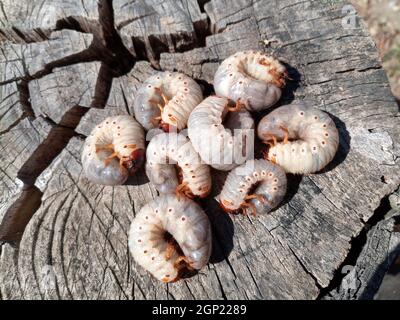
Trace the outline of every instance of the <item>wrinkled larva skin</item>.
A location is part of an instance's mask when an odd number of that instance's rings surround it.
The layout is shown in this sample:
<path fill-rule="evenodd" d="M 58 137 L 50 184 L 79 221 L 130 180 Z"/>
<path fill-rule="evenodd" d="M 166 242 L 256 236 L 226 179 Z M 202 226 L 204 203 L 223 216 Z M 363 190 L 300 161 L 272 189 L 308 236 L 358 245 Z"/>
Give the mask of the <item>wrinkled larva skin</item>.
<path fill-rule="evenodd" d="M 279 142 L 268 150 L 268 159 L 282 166 L 286 172 L 297 174 L 306 174 L 318 172 L 326 166 L 334 157 L 338 148 L 339 142 L 339 134 L 334 122 L 328 114 L 322 111 L 307 105 L 303 103 L 281 106 L 263 118 L 258 125 L 258 134 L 259 138 L 265 141 L 271 135 L 275 136 Z M 288 129 L 289 140 L 286 144 L 280 140 L 284 140 L 285 132 L 283 129 Z"/>
<path fill-rule="evenodd" d="M 181 170 L 182 178 L 182 183 L 186 183 L 192 195 L 200 197 L 204 197 L 208 195 L 211 189 L 211 179 L 209 166 L 201 162 L 200 157 L 193 147 L 191 142 L 183 134 L 171 133 L 161 133 L 154 137 L 149 143 L 146 154 L 146 172 L 149 179 L 155 186 L 160 193 L 174 193 L 180 182 L 177 175 L 177 170 L 174 163 L 178 165 Z"/>
<path fill-rule="evenodd" d="M 194 148 L 200 155 L 203 161 L 216 169 L 226 171 L 230 170 L 243 163 L 249 158 L 253 156 L 254 151 L 253 147 L 254 135 L 253 131 L 254 125 L 254 121 L 248 111 L 244 109 L 234 112 L 228 112 L 228 99 L 216 96 L 211 96 L 202 101 L 192 112 L 189 118 L 188 125 L 188 134 Z M 235 138 L 233 129 L 243 129 L 243 136 Z M 223 122 L 226 115 L 225 128 Z"/>
<path fill-rule="evenodd" d="M 198 270 L 205 266 L 210 258 L 212 238 L 210 224 L 208 218 L 200 206 L 193 201 L 184 197 L 179 198 L 172 194 L 160 196 L 151 201 L 141 209 L 132 222 L 129 233 L 129 249 L 135 261 L 145 269 L 149 271 L 154 277 L 164 282 L 172 282 L 179 279 L 179 269 L 175 264 L 179 256 L 178 252 L 174 251 L 170 258 L 166 260 L 166 253 L 168 244 L 164 236 L 166 231 L 172 235 L 181 248 L 191 267 Z"/>
<path fill-rule="evenodd" d="M 155 128 L 160 125 L 165 131 L 169 131 L 169 125 L 180 130 L 186 127 L 188 118 L 192 110 L 202 101 L 203 97 L 200 86 L 191 78 L 181 73 L 173 72 L 158 72 L 145 81 L 138 90 L 135 98 L 134 107 L 135 119 L 147 130 Z M 166 104 L 161 94 L 161 91 L 169 101 Z M 157 104 L 163 107 L 162 113 Z M 156 120 L 154 119 L 161 116 L 161 119 Z M 157 88 L 161 89 L 160 92 Z"/>
<path fill-rule="evenodd" d="M 285 79 L 287 76 L 286 68 L 277 60 L 261 52 L 247 51 L 243 51 L 235 54 L 225 59 L 219 67 L 214 78 L 214 88 L 217 95 L 229 98 L 235 101 L 239 99 L 243 103 L 249 111 L 259 111 L 273 106 L 281 97 L 282 89 L 285 85 Z"/>
<path fill-rule="evenodd" d="M 143 161 L 145 148 L 144 141 L 144 132 L 142 127 L 137 123 L 133 117 L 126 115 L 122 115 L 107 118 L 94 128 L 90 135 L 86 138 L 82 153 L 82 163 L 84 174 L 91 182 L 103 185 L 121 185 L 126 181 L 130 174 L 133 174 L 141 165 Z M 110 156 L 115 151 L 119 156 L 111 159 L 107 166 L 105 163 L 105 159 Z M 113 150 L 98 150 L 101 148 L 111 144 L 113 145 Z M 126 157 L 126 160 L 121 167 L 120 162 L 121 157 Z"/>
<path fill-rule="evenodd" d="M 222 208 L 228 212 L 233 212 L 249 208 L 250 212 L 257 213 L 267 213 L 278 206 L 285 196 L 287 188 L 287 180 L 285 171 L 279 166 L 263 159 L 257 160 L 249 160 L 244 164 L 236 168 L 230 172 L 226 180 L 223 188 L 220 194 L 217 198 Z M 249 206 L 242 205 L 246 202 L 246 196 L 249 196 L 249 192 L 256 184 L 256 188 L 251 193 L 262 197 L 258 198 L 248 199 Z"/>

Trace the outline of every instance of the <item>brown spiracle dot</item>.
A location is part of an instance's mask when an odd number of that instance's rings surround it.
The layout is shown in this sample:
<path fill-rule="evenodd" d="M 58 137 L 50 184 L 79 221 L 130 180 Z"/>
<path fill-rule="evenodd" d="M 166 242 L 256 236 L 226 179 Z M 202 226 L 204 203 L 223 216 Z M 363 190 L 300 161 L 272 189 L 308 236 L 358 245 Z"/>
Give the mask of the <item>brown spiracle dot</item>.
<path fill-rule="evenodd" d="M 139 230 L 142 230 L 142 227 L 140 225 Z"/>
<path fill-rule="evenodd" d="M 302 149 L 302 153 L 306 152 L 305 151 L 305 149 Z"/>
<path fill-rule="evenodd" d="M 139 244 L 141 242 L 143 241 L 140 239 L 138 239 Z"/>
<path fill-rule="evenodd" d="M 278 181 L 278 179 L 274 179 L 274 182 L 277 183 Z"/>
<path fill-rule="evenodd" d="M 313 150 L 315 151 L 317 149 L 314 145 Z"/>
<path fill-rule="evenodd" d="M 239 84 L 243 84 L 243 81 L 239 81 Z"/>
<path fill-rule="evenodd" d="M 114 120 L 113 124 L 115 125 L 116 123 Z"/>
<path fill-rule="evenodd" d="M 107 124 L 109 124 L 108 120 L 106 123 Z"/>
<path fill-rule="evenodd" d="M 120 129 L 120 126 L 118 126 L 117 129 Z"/>
<path fill-rule="evenodd" d="M 300 116 L 304 116 L 304 112 L 300 112 Z"/>
<path fill-rule="evenodd" d="M 270 177 L 274 176 L 273 175 L 271 171 L 268 175 Z"/>
<path fill-rule="evenodd" d="M 127 148 L 127 144 L 126 146 L 125 144 L 123 148 Z"/>
<path fill-rule="evenodd" d="M 150 259 L 154 261 L 155 259 L 155 257 L 153 257 Z"/>
<path fill-rule="evenodd" d="M 149 251 L 146 250 L 144 250 L 144 254 L 145 254 Z"/>
<path fill-rule="evenodd" d="M 194 173 L 194 170 L 190 170 L 190 173 Z"/>
<path fill-rule="evenodd" d="M 197 177 L 196 176 L 192 176 L 193 179 Z"/>
<path fill-rule="evenodd" d="M 187 219 L 184 217 L 182 217 L 181 220 L 184 221 Z"/>
<path fill-rule="evenodd" d="M 187 92 L 188 90 L 188 88 L 185 88 L 184 91 Z"/>
<path fill-rule="evenodd" d="M 228 75 L 231 77 L 234 75 L 232 73 Z"/>
<path fill-rule="evenodd" d="M 328 126 L 325 124 L 324 123 L 323 128 L 326 128 Z"/>
<path fill-rule="evenodd" d="M 158 213 L 160 211 L 157 209 L 156 208 L 155 213 Z"/>
<path fill-rule="evenodd" d="M 187 82 L 186 81 L 182 84 L 187 85 Z"/>
<path fill-rule="evenodd" d="M 318 116 L 315 116 L 314 119 L 317 120 L 318 120 Z"/>
<path fill-rule="evenodd" d="M 170 208 L 169 207 L 168 212 L 172 212 L 172 208 Z"/>
<path fill-rule="evenodd" d="M 177 78 L 180 80 L 183 78 L 180 76 Z"/>
<path fill-rule="evenodd" d="M 273 190 L 276 191 L 277 189 L 277 187 L 274 187 Z"/>
<path fill-rule="evenodd" d="M 117 133 L 117 136 L 120 136 L 120 133 Z"/>
<path fill-rule="evenodd" d="M 153 86 L 149 85 L 148 84 L 148 88 L 151 88 Z"/>
<path fill-rule="evenodd" d="M 324 136 L 329 137 L 329 134 L 327 133 L 324 134 L 326 135 Z"/>
<path fill-rule="evenodd" d="M 323 146 L 324 145 L 327 143 L 324 141 L 321 142 Z"/>

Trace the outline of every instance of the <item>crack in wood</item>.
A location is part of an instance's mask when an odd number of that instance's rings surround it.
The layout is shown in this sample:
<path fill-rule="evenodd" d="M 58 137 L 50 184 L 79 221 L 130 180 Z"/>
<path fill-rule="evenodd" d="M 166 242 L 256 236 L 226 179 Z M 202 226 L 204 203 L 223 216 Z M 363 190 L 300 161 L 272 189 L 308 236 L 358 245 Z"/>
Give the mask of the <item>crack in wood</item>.
<path fill-rule="evenodd" d="M 112 6 L 112 0 L 102 0 L 98 2 L 99 19 L 95 27 L 84 19 L 80 20 L 69 18 L 65 20 L 59 20 L 57 28 L 68 27 L 77 29 L 76 22 L 85 25 L 80 30 L 92 31 L 94 37 L 90 46 L 81 52 L 58 59 L 46 64 L 43 68 L 32 75 L 28 74 L 21 78 L 17 86 L 23 111 L 21 117 L 2 134 L 11 130 L 21 121 L 27 117 L 34 118 L 34 112 L 30 101 L 29 82 L 43 77 L 53 72 L 54 69 L 80 63 L 95 61 L 102 61 L 95 87 L 95 94 L 92 100 L 91 107 L 103 109 L 106 104 L 111 88 L 113 78 L 126 74 L 135 65 L 135 60 L 123 44 L 121 39 L 114 27 L 114 14 Z M 20 196 L 9 209 L 0 225 L 0 241 L 19 241 L 27 224 L 40 205 L 42 193 L 34 185 L 37 177 L 45 170 L 67 145 L 71 138 L 76 135 L 74 130 L 88 109 L 77 105 L 66 112 L 59 123 L 52 128 L 46 138 L 31 155 L 18 171 L 17 176 L 24 184 L 24 188 L 31 192 L 23 191 Z M 65 24 L 72 21 L 75 23 L 69 25 Z M 24 34 L 19 33 L 22 39 Z"/>
<path fill-rule="evenodd" d="M 367 237 L 370 230 L 380 222 L 386 219 L 385 215 L 392 209 L 390 205 L 389 200 L 390 195 L 386 195 L 381 201 L 379 206 L 374 210 L 374 214 L 370 217 L 368 221 L 364 223 L 364 226 L 357 236 L 354 237 L 351 241 L 350 248 L 347 255 L 345 259 L 337 269 L 334 273 L 332 279 L 327 287 L 320 288 L 320 292 L 317 298 L 318 300 L 323 299 L 331 292 L 338 289 L 342 283 L 343 278 L 347 275 L 343 272 L 345 267 L 355 265 L 364 247 L 367 242 Z"/>

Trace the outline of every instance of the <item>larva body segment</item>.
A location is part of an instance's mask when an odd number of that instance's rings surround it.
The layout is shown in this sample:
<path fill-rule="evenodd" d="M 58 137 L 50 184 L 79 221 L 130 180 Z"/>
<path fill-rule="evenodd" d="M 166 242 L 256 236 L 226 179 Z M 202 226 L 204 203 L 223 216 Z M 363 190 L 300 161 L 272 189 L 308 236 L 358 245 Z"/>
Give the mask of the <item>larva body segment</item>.
<path fill-rule="evenodd" d="M 188 125 L 188 134 L 194 148 L 199 154 L 202 160 L 216 169 L 227 171 L 243 163 L 249 158 L 253 156 L 254 150 L 253 146 L 254 136 L 254 121 L 248 111 L 244 109 L 233 112 L 229 112 L 229 100 L 225 98 L 216 96 L 211 96 L 202 101 L 192 112 L 189 118 Z"/>
<path fill-rule="evenodd" d="M 201 162 L 200 157 L 193 147 L 191 142 L 181 133 L 162 133 L 155 136 L 150 142 L 147 149 L 146 173 L 150 180 L 155 186 L 160 193 L 172 193 L 177 191 L 178 185 L 187 196 L 194 196 L 203 197 L 207 196 L 211 189 L 211 179 L 209 166 Z"/>
<path fill-rule="evenodd" d="M 184 74 L 175 72 L 159 72 L 146 80 L 140 87 L 137 92 L 134 103 L 134 110 L 135 116 L 139 123 L 147 130 L 161 126 L 165 131 L 169 131 L 171 125 L 178 130 L 180 130 L 186 127 L 189 115 L 194 108 L 202 101 L 203 97 L 200 86 L 192 79 Z"/>
<path fill-rule="evenodd" d="M 86 138 L 82 153 L 82 164 L 84 173 L 87 178 L 94 183 L 105 185 L 119 185 L 124 183 L 131 173 L 132 175 L 142 164 L 144 157 L 144 132 L 142 127 L 137 123 L 133 117 L 126 115 L 122 115 L 107 118 L 94 128 L 90 135 Z"/>
<path fill-rule="evenodd" d="M 208 218 L 199 205 L 193 201 L 184 197 L 178 197 L 172 194 L 166 194 L 158 197 L 148 203 L 141 209 L 132 222 L 129 233 L 129 246 L 131 254 L 136 262 L 158 279 L 164 282 L 172 282 L 178 280 L 185 269 L 190 270 L 194 269 L 199 270 L 207 264 L 211 253 L 211 243 L 212 241 L 210 224 Z"/>
<path fill-rule="evenodd" d="M 217 198 L 222 208 L 228 212 L 233 212 L 241 210 L 247 213 L 248 210 L 253 213 L 266 213 L 277 207 L 281 202 L 286 194 L 287 184 L 287 179 L 284 170 L 279 166 L 263 159 L 249 160 L 244 164 L 232 170 L 227 177 L 223 188 L 220 194 Z"/>
<path fill-rule="evenodd" d="M 277 60 L 261 52 L 247 51 L 243 51 L 235 54 L 224 60 L 219 67 L 214 77 L 214 86 L 216 94 L 237 101 L 239 98 L 249 111 L 259 111 L 270 107 L 276 103 L 280 98 L 287 74 L 286 68 Z"/>
<path fill-rule="evenodd" d="M 334 122 L 328 114 L 318 109 L 312 107 L 303 103 L 281 106 L 263 118 L 258 125 L 258 137 L 269 144 L 268 159 L 282 166 L 286 172 L 297 174 L 306 174 L 318 172 L 326 166 L 334 157 L 338 148 L 339 142 L 339 134 Z"/>

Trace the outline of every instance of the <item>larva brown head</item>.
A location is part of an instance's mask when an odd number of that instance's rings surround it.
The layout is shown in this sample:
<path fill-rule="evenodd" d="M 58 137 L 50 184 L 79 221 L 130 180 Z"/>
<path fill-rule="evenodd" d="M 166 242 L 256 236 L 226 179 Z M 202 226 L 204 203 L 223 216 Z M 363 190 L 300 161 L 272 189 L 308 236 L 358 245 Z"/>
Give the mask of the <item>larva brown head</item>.
<path fill-rule="evenodd" d="M 233 213 L 237 211 L 235 210 L 233 210 L 231 209 L 227 207 L 233 204 L 229 201 L 224 199 L 220 199 L 219 203 L 221 208 L 227 213 Z"/>
<path fill-rule="evenodd" d="M 162 129 L 165 132 L 169 133 L 170 132 L 177 132 L 177 131 L 176 127 L 172 125 L 165 122 L 161 121 L 159 126 L 161 130 Z"/>
<path fill-rule="evenodd" d="M 203 199 L 204 198 L 205 198 L 210 194 L 211 190 L 211 188 L 207 188 L 207 186 L 203 186 L 201 191 L 203 191 L 203 193 L 199 195 L 199 198 Z"/>
<path fill-rule="evenodd" d="M 286 70 L 284 72 L 280 72 L 276 69 L 273 69 L 269 71 L 270 74 L 273 78 L 273 82 L 278 88 L 282 89 L 286 84 L 286 79 L 288 79 L 288 74 Z"/>
<path fill-rule="evenodd" d="M 166 123 L 162 121 L 160 123 L 160 129 L 165 132 L 170 132 L 172 131 L 171 128 L 170 124 Z"/>
<path fill-rule="evenodd" d="M 142 165 L 144 161 L 145 154 L 145 150 L 143 149 L 135 149 L 123 163 L 123 164 L 128 170 L 130 175 L 133 175 Z"/>

